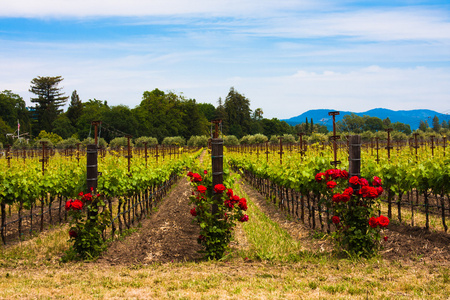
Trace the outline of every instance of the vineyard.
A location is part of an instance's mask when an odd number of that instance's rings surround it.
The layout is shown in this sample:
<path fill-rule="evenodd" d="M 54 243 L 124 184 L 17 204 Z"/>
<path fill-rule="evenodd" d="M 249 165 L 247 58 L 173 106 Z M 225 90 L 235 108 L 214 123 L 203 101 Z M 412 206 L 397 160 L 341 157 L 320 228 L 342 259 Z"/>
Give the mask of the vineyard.
<path fill-rule="evenodd" d="M 383 185 L 379 203 L 374 207 L 377 216 L 384 215 L 392 222 L 382 232 L 385 237 L 380 254 L 362 261 L 337 254 L 329 238 L 340 229 L 332 217 L 336 214 L 336 207 L 326 189 L 321 186 L 316 174 L 332 169 L 348 169 L 352 144 L 347 136 L 337 142 L 309 144 L 302 142 L 271 144 L 267 143 L 224 147 L 223 152 L 203 148 L 167 147 L 104 149 L 98 151 L 98 177 L 91 191 L 89 149 L 79 148 L 60 152 L 48 149 L 8 152 L 0 161 L 2 254 L 0 262 L 14 280 L 15 290 L 5 289 L 2 297 L 20 297 L 21 274 L 18 270 L 45 266 L 59 278 L 63 285 L 71 287 L 69 297 L 106 297 L 197 298 L 204 294 L 206 298 L 247 298 L 251 295 L 267 298 L 287 298 L 356 297 L 410 298 L 415 297 L 448 297 L 450 238 L 447 234 L 450 216 L 450 162 L 445 143 L 411 141 L 391 146 L 389 141 L 361 144 L 360 177 L 371 179 L 378 176 Z M 67 209 L 67 203 L 86 192 L 95 198 L 94 191 L 103 202 L 96 213 L 107 215 L 108 223 L 101 235 L 109 247 L 94 264 L 106 275 L 77 266 L 65 261 L 72 275 L 93 286 L 92 290 L 76 281 L 66 279 L 55 258 L 45 257 L 56 265 L 9 256 L 24 251 L 35 253 L 26 246 L 49 236 L 53 240 L 69 239 L 68 232 L 74 209 Z M 240 195 L 234 204 L 231 199 L 220 202 L 229 206 L 220 224 L 234 217 L 237 223 L 230 246 L 216 263 L 207 262 L 198 251 L 207 246 L 208 234 L 216 234 L 217 229 L 205 231 L 200 217 L 202 204 L 209 198 L 216 204 L 217 194 L 226 195 Z M 52 289 L 32 284 L 33 294 L 52 298 Z M 68 247 L 65 241 L 53 256 L 60 257 Z M 223 176 L 223 188 L 217 189 L 217 175 Z M 214 162 L 223 158 L 223 169 L 218 169 Z M 52 234 L 63 230 L 65 237 L 54 238 Z M 44 274 L 37 272 L 25 276 L 31 279 Z M 344 273 L 344 282 L 336 280 Z M 187 275 L 180 279 L 177 273 Z M 199 226 L 192 222 L 199 219 Z"/>

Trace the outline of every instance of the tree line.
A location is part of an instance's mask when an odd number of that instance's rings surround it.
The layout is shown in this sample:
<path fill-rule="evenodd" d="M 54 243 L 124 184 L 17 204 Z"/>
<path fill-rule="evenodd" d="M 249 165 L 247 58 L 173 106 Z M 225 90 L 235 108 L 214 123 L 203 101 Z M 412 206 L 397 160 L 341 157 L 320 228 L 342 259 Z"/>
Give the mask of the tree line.
<path fill-rule="evenodd" d="M 212 120 L 218 119 L 222 120 L 221 131 L 229 143 L 235 143 L 261 140 L 262 135 L 275 142 L 277 136 L 286 136 L 286 140 L 290 140 L 302 131 L 311 142 L 325 140 L 329 134 L 326 126 L 315 123 L 313 119 L 306 118 L 305 122 L 294 126 L 276 118 L 266 119 L 262 108 L 251 109 L 249 99 L 231 87 L 224 100 L 219 98 L 216 106 L 209 103 L 199 103 L 194 99 L 156 89 L 149 91 L 144 91 L 141 102 L 133 108 L 123 105 L 110 106 L 106 100 L 90 99 L 83 101 L 75 90 L 67 97 L 60 85 L 63 80 L 62 76 L 48 77 L 32 78 L 29 91 L 34 95 L 30 100 L 33 105 L 28 108 L 22 97 L 9 90 L 0 92 L 0 147 L 7 144 L 18 143 L 17 136 L 20 131 L 21 142 L 27 141 L 31 142 L 44 138 L 54 143 L 68 140 L 81 141 L 94 137 L 92 121 L 102 121 L 98 132 L 106 145 L 116 138 L 131 135 L 138 144 L 144 140 L 136 141 L 140 137 L 146 138 L 153 143 L 168 143 L 197 142 L 203 144 L 210 135 Z M 412 133 L 410 126 L 399 122 L 391 123 L 389 118 L 382 120 L 376 117 L 365 116 L 361 117 L 354 114 L 344 116 L 342 121 L 337 122 L 338 131 L 342 133 L 356 133 L 368 138 L 390 128 L 405 138 Z M 433 129 L 425 122 L 421 122 L 420 129 L 424 131 L 448 132 L 449 124 L 443 120 L 441 124 L 436 116 L 433 120 Z M 67 109 L 63 111 L 67 103 Z M 249 138 L 256 135 L 257 138 Z"/>

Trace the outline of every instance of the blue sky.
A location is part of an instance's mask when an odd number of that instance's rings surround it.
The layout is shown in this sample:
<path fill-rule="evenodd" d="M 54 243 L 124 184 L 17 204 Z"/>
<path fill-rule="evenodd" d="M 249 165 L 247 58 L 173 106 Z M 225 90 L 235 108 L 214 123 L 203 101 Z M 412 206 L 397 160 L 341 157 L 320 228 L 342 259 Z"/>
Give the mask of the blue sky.
<path fill-rule="evenodd" d="M 82 100 L 94 99 L 107 100 L 110 105 L 124 104 L 132 108 L 140 103 L 144 91 L 157 88 L 216 105 L 220 96 L 224 100 L 231 86 L 251 100 L 251 109 L 262 108 L 266 118 L 290 118 L 311 109 L 321 108 L 359 112 L 380 107 L 396 110 L 427 108 L 443 113 L 450 113 L 450 1 L 410 1 L 234 0 L 211 1 L 201 0 L 128 0 L 68 0 L 64 1 L 44 0 L 0 1 L 0 90 L 10 90 L 22 96 L 28 103 L 31 95 L 28 91 L 32 78 L 39 76 L 63 76 L 63 90 L 69 95 L 76 89 Z"/>

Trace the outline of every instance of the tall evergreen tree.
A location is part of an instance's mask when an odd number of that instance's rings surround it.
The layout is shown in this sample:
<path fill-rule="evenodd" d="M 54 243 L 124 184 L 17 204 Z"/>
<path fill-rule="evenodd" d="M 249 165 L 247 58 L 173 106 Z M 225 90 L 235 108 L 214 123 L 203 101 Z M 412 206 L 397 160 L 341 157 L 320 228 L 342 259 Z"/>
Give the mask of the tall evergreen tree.
<path fill-rule="evenodd" d="M 439 121 L 439 118 L 435 115 L 432 121 L 433 126 L 433 130 L 436 132 L 439 132 L 440 128 L 441 130 L 441 125 Z"/>
<path fill-rule="evenodd" d="M 225 100 L 224 105 L 229 128 L 227 134 L 234 135 L 239 138 L 250 133 L 251 129 L 251 115 L 250 102 L 247 98 L 236 91 L 231 87 L 229 92 Z"/>
<path fill-rule="evenodd" d="M 29 91 L 38 97 L 31 98 L 31 102 L 36 104 L 35 109 L 35 114 L 37 126 L 33 127 L 33 133 L 37 133 L 43 130 L 50 132 L 52 131 L 52 124 L 63 110 L 62 107 L 66 102 L 69 96 L 65 96 L 58 84 L 64 79 L 60 76 L 50 77 L 43 77 L 39 76 L 31 81 L 31 85 Z"/>
<path fill-rule="evenodd" d="M 83 105 L 78 94 L 76 90 L 74 90 L 71 95 L 71 99 L 67 112 L 67 116 L 71 122 L 72 126 L 76 126 L 78 120 L 82 114 L 83 112 Z"/>

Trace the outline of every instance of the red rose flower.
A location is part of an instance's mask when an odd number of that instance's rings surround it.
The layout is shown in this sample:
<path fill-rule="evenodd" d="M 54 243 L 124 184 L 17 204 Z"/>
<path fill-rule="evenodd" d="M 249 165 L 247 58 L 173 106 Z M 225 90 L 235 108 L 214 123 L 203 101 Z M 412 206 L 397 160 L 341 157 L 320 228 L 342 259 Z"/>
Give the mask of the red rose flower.
<path fill-rule="evenodd" d="M 75 238 L 77 237 L 77 232 L 74 230 L 70 230 L 69 232 L 69 236 Z"/>
<path fill-rule="evenodd" d="M 359 189 L 359 194 L 363 196 L 362 197 L 366 198 L 369 197 L 369 191 L 370 187 L 368 186 L 362 186 L 360 190 Z"/>
<path fill-rule="evenodd" d="M 222 184 L 218 184 L 214 186 L 214 191 L 218 194 L 222 194 L 226 189 L 226 187 Z"/>
<path fill-rule="evenodd" d="M 346 179 L 350 178 L 349 177 L 349 174 L 346 170 L 342 169 L 344 170 L 340 170 L 340 177 Z"/>
<path fill-rule="evenodd" d="M 71 204 L 73 200 L 71 199 L 70 199 L 65 203 L 65 207 L 66 211 L 69 211 L 71 207 Z"/>
<path fill-rule="evenodd" d="M 235 195 L 231 197 L 230 200 L 233 204 L 236 203 L 238 203 L 240 200 L 239 196 Z"/>
<path fill-rule="evenodd" d="M 376 188 L 372 187 L 368 187 L 368 191 L 367 196 L 368 198 L 372 198 L 373 199 L 378 197 L 378 192 Z"/>
<path fill-rule="evenodd" d="M 83 202 L 77 199 L 75 199 L 71 204 L 71 208 L 74 210 L 81 210 L 83 207 Z"/>
<path fill-rule="evenodd" d="M 378 222 L 377 218 L 373 217 L 372 216 L 369 220 L 369 223 L 370 227 L 375 228 L 378 226 Z"/>
<path fill-rule="evenodd" d="M 233 195 L 233 191 L 231 188 L 227 190 L 226 194 L 228 197 L 232 197 Z"/>
<path fill-rule="evenodd" d="M 246 211 L 248 207 L 247 206 L 247 202 L 245 198 L 241 198 L 239 201 L 239 204 L 238 204 L 241 209 L 245 211 Z"/>
<path fill-rule="evenodd" d="M 321 182 L 323 179 L 325 175 L 325 173 L 317 173 L 315 177 L 315 179 L 317 182 Z"/>
<path fill-rule="evenodd" d="M 197 216 L 196 208 L 192 208 L 191 210 L 190 208 L 190 214 L 195 217 L 196 216 Z"/>
<path fill-rule="evenodd" d="M 349 187 L 345 189 L 343 193 L 344 194 L 349 196 L 353 195 L 354 190 L 353 189 L 352 187 Z"/>
<path fill-rule="evenodd" d="M 204 170 L 204 173 L 205 175 L 209 173 L 208 172 L 207 170 Z"/>
<path fill-rule="evenodd" d="M 224 201 L 224 205 L 229 208 L 234 208 L 234 202 L 232 200 L 228 199 Z"/>
<path fill-rule="evenodd" d="M 90 201 L 92 200 L 92 196 L 91 193 L 88 193 L 83 195 L 83 200 L 86 201 Z"/>
<path fill-rule="evenodd" d="M 244 215 L 238 220 L 241 222 L 247 222 L 249 219 L 248 215 Z"/>
<path fill-rule="evenodd" d="M 333 216 L 332 218 L 332 222 L 335 224 L 339 224 L 340 222 L 340 218 L 337 216 Z"/>
<path fill-rule="evenodd" d="M 337 193 L 338 194 L 334 194 L 332 198 L 332 201 L 336 203 L 342 202 L 341 201 L 341 194 Z"/>
<path fill-rule="evenodd" d="M 359 181 L 361 186 L 368 186 L 369 184 L 367 180 L 368 179 L 363 178 L 360 178 Z"/>
<path fill-rule="evenodd" d="M 332 189 L 337 186 L 337 183 L 334 181 L 331 181 L 327 182 L 327 187 L 331 189 Z"/>
<path fill-rule="evenodd" d="M 198 192 L 203 194 L 204 193 L 208 190 L 207 189 L 205 186 L 201 185 L 200 184 L 197 188 L 197 190 Z"/>
<path fill-rule="evenodd" d="M 376 188 L 378 195 L 378 196 L 382 196 L 381 195 L 383 192 L 383 188 L 380 186 L 376 187 Z"/>
<path fill-rule="evenodd" d="M 323 175 L 324 177 L 325 173 L 318 173 L 315 175 L 315 179 L 317 182 L 321 182 L 323 179 Z"/>
<path fill-rule="evenodd" d="M 375 176 L 373 178 L 372 185 L 376 187 L 377 187 L 382 185 L 381 180 L 379 177 Z"/>
<path fill-rule="evenodd" d="M 335 174 L 336 170 L 334 169 L 330 169 L 325 172 L 325 177 L 327 181 L 330 178 L 334 178 L 333 175 Z"/>
<path fill-rule="evenodd" d="M 197 173 L 194 173 L 192 177 L 192 181 L 197 182 L 198 182 L 202 181 L 202 177 Z"/>
<path fill-rule="evenodd" d="M 360 183 L 358 176 L 354 176 L 349 179 L 349 183 L 353 185 L 359 185 Z"/>
<path fill-rule="evenodd" d="M 187 174 L 187 176 L 192 178 L 193 176 L 193 172 L 189 171 Z"/>
<path fill-rule="evenodd" d="M 340 198 L 341 202 L 344 202 L 345 203 L 349 201 L 351 196 L 348 194 L 342 194 Z"/>
<path fill-rule="evenodd" d="M 385 241 L 389 240 L 388 239 L 387 235 L 386 237 L 385 235 L 383 239 L 385 240 L 383 241 Z"/>
<path fill-rule="evenodd" d="M 82 191 L 77 195 L 81 197 L 82 197 L 84 193 Z"/>
<path fill-rule="evenodd" d="M 382 215 L 380 215 L 377 219 L 377 221 L 380 226 L 380 227 L 385 228 L 389 225 L 389 219 L 386 217 Z"/>

